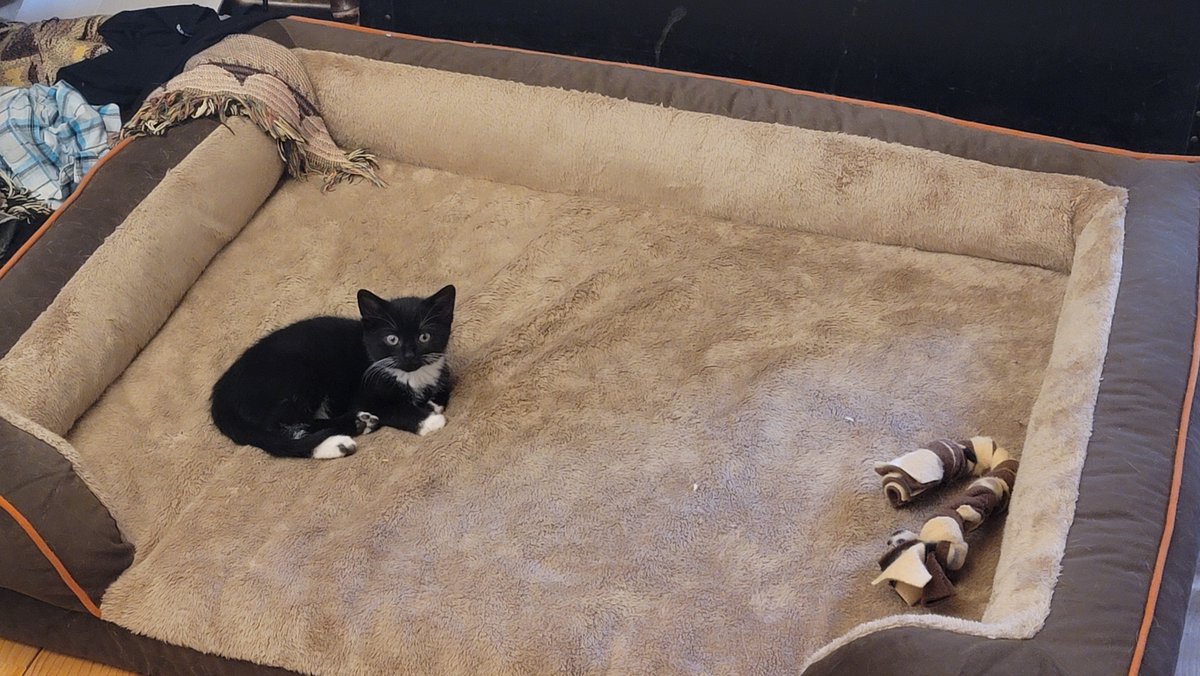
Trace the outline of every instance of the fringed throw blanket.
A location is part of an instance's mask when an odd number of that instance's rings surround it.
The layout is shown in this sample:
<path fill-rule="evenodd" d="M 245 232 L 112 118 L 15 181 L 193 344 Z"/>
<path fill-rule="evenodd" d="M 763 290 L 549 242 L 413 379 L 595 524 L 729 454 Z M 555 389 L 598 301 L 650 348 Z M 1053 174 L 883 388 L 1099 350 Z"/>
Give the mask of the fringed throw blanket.
<path fill-rule="evenodd" d="M 383 184 L 377 175 L 375 157 L 361 148 L 345 152 L 333 141 L 318 110 L 314 89 L 304 68 L 288 49 L 267 39 L 249 35 L 233 35 L 190 59 L 181 73 L 153 92 L 124 128 L 124 136 L 161 135 L 169 128 L 190 119 L 215 116 L 222 120 L 230 116 L 245 116 L 277 141 L 289 174 L 297 178 L 312 174 L 322 174 L 327 189 L 341 181 L 364 178 L 377 185 Z"/>
<path fill-rule="evenodd" d="M 52 209 L 46 202 L 38 199 L 4 173 L 0 171 L 0 265 L 6 262 L 29 234 L 51 214 Z"/>
<path fill-rule="evenodd" d="M 61 19 L 55 18 L 33 23 L 12 22 L 0 24 L 0 85 L 25 87 L 34 84 L 51 85 L 58 81 L 58 72 L 62 68 L 105 53 L 109 50 L 99 35 L 100 26 L 107 20 L 108 16 L 89 16 L 79 18 Z"/>

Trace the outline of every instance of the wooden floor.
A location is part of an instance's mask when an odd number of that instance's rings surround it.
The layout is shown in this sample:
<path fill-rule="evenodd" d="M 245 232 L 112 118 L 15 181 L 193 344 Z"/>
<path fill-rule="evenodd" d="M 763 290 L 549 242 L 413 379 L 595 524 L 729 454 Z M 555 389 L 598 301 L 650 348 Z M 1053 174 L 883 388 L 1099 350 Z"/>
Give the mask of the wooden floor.
<path fill-rule="evenodd" d="M 64 656 L 28 646 L 0 639 L 0 676 L 128 676 L 130 672 L 76 658 Z"/>

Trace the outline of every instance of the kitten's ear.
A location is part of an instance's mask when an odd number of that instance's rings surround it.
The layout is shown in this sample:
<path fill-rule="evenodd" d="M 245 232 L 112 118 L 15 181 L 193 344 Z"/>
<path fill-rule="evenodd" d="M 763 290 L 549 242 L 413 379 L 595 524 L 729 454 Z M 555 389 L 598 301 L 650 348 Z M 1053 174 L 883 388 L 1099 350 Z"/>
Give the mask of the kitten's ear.
<path fill-rule="evenodd" d="M 361 316 L 364 320 L 371 319 L 387 319 L 387 315 L 386 308 L 388 304 L 385 300 L 365 289 L 359 289 L 357 296 L 358 304 Z"/>
<path fill-rule="evenodd" d="M 456 294 L 456 288 L 452 285 L 447 285 L 431 296 L 425 301 L 429 308 L 448 323 L 452 321 L 453 317 Z"/>

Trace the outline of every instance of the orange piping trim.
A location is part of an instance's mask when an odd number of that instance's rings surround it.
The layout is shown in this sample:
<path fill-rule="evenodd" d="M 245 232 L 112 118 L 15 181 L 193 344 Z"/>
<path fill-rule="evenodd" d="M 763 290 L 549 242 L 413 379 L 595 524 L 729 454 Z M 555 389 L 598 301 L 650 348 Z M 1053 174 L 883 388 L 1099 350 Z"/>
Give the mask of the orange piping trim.
<path fill-rule="evenodd" d="M 96 163 L 81 180 L 78 186 L 43 224 L 13 255 L 0 269 L 0 279 L 4 276 L 29 249 L 43 236 L 58 218 L 78 197 L 84 188 L 99 169 L 103 165 L 131 142 L 133 138 L 126 138 L 121 141 L 102 157 Z"/>
<path fill-rule="evenodd" d="M 871 108 L 908 113 L 961 126 L 1022 138 L 1044 141 L 1091 151 L 1133 158 L 1194 163 L 1200 162 L 1200 156 L 1147 153 L 1103 146 L 954 118 L 932 112 L 891 104 L 863 100 L 714 75 L 676 71 L 637 64 L 611 62 L 583 57 L 552 54 L 519 48 L 494 45 L 484 45 L 387 31 L 305 17 L 288 17 L 295 21 L 425 42 L 452 44 L 469 47 L 486 47 L 503 51 L 552 57 L 588 63 L 595 63 L 659 73 L 674 74 L 796 94 Z M 1138 638 L 1128 675 L 1138 676 L 1160 588 L 1177 512 L 1187 434 L 1200 364 L 1200 295 L 1198 295 L 1197 323 L 1194 329 L 1192 358 L 1176 445 L 1171 485 L 1164 527 Z"/>
<path fill-rule="evenodd" d="M 485 47 L 502 51 L 553 57 L 588 63 L 594 63 L 654 72 L 706 79 L 803 95 L 870 108 L 897 111 L 943 121 L 965 127 L 1070 146 L 1086 150 L 1140 159 L 1188 162 L 1200 162 L 1200 156 L 1190 156 L 1139 152 L 1058 138 L 1045 135 L 959 119 L 919 109 L 714 75 L 676 71 L 637 64 L 630 64 L 495 45 L 482 45 L 376 29 L 305 17 L 292 16 L 288 20 L 411 40 L 474 47 Z M 1194 333 L 1193 353 L 1175 455 L 1171 488 L 1166 518 L 1139 636 L 1128 676 L 1138 676 L 1156 603 L 1171 537 L 1173 532 L 1183 465 L 1183 455 L 1200 360 L 1200 321 Z M 27 520 L 0 496 L 0 506 L 18 522 L 90 613 L 100 618 L 100 611 L 90 600 Z M 104 156 L 83 179 L 75 191 L 0 271 L 1 278 L 54 222 L 59 214 L 74 201 L 99 167 L 132 139 L 125 139 Z"/>
<path fill-rule="evenodd" d="M 722 76 L 673 70 L 638 64 L 616 62 L 570 55 L 555 54 L 520 48 L 479 43 L 468 43 L 449 39 L 429 37 L 377 29 L 302 16 L 289 16 L 286 20 L 356 31 L 388 37 L 397 37 L 417 41 L 457 45 L 467 47 L 483 47 L 502 51 L 557 58 L 586 63 L 598 64 L 658 73 L 712 80 L 745 86 L 796 94 L 869 108 L 901 112 L 946 122 L 960 126 L 1029 139 L 1044 141 L 1086 150 L 1140 159 L 1175 161 L 1200 164 L 1200 156 L 1164 154 L 1140 152 L 1076 141 L 955 118 L 919 109 L 764 83 Z"/>
<path fill-rule="evenodd" d="M 1197 313 L 1197 324 L 1194 331 L 1192 359 L 1176 445 L 1172 478 L 1163 531 L 1158 550 L 1144 612 L 1128 675 L 1137 676 L 1141 667 L 1147 640 L 1153 619 L 1177 514 L 1179 493 L 1181 485 L 1187 433 L 1190 425 L 1190 418 L 1200 365 L 1200 291 L 1198 291 Z"/>
<path fill-rule="evenodd" d="M 30 522 L 8 501 L 0 495 L 0 508 L 7 512 L 17 523 L 36 546 L 49 563 L 53 566 L 62 580 L 91 615 L 101 618 L 101 611 L 92 601 L 87 594 L 78 584 L 60 560 Z"/>

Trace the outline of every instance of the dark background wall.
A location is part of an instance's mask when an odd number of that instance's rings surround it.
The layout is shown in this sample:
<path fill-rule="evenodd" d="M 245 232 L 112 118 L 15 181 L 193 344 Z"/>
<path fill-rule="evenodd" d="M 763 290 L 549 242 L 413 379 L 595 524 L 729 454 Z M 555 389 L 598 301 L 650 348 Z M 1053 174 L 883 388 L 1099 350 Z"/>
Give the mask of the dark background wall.
<path fill-rule="evenodd" d="M 1200 154 L 1200 117 L 1196 117 L 1200 66 L 1200 2 L 1189 0 L 790 0 L 361 0 L 361 24 L 389 30 L 716 74 L 914 107 L 956 117 L 1083 141 L 1150 152 Z"/>

